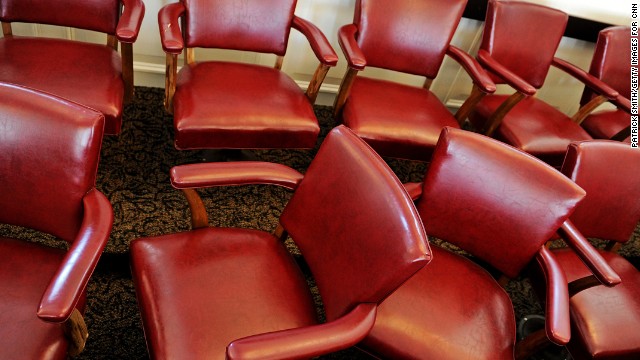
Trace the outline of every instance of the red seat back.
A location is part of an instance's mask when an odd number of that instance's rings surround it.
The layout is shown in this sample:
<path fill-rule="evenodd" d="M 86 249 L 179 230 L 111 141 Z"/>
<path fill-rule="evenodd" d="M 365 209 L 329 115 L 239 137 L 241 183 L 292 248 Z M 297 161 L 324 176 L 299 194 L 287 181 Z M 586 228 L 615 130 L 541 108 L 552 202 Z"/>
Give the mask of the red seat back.
<path fill-rule="evenodd" d="M 516 277 L 568 217 L 584 195 L 584 191 L 558 171 L 539 160 L 510 146 L 484 136 L 452 128 L 445 128 L 436 147 L 429 170 L 425 178 L 422 196 L 417 205 L 428 234 L 454 244 L 489 263 L 509 277 Z"/>
<path fill-rule="evenodd" d="M 551 65 L 554 56 L 565 30 L 568 19 L 568 15 L 561 11 L 532 3 L 517 1 L 511 1 L 489 0 L 481 48 L 489 52 L 492 58 L 535 87 L 540 88 L 543 84 Z M 495 83 L 504 83 L 498 78 L 493 76 Z"/>
<path fill-rule="evenodd" d="M 67 26 L 97 31 L 114 35 L 120 12 L 120 0 L 68 0 L 62 1 L 40 0 L 1 0 L 0 5 L 0 20 L 7 22 L 23 22 Z"/>
<path fill-rule="evenodd" d="M 629 240 L 640 220 L 640 153 L 637 149 L 631 148 L 629 144 L 605 140 L 598 140 L 574 143 L 570 145 L 562 169 L 563 173 L 572 179 L 587 192 L 586 198 L 577 208 L 571 219 L 584 236 L 624 242 Z"/>
<path fill-rule="evenodd" d="M 423 267 L 430 258 L 430 252 L 422 223 L 413 203 L 397 178 L 382 159 L 346 127 L 340 126 L 332 131 L 324 141 L 318 153 L 282 214 L 280 221 L 299 247 L 314 276 L 324 303 L 328 322 L 343 315 L 359 303 L 378 303 L 419 269 Z"/>
<path fill-rule="evenodd" d="M 0 222 L 27 227 L 52 234 L 71 242 L 77 233 L 83 218 L 83 208 L 82 199 L 87 192 L 94 187 L 104 126 L 104 116 L 93 110 L 57 97 L 14 85 L 0 83 L 0 168 Z"/>
<path fill-rule="evenodd" d="M 455 32 L 467 2 L 466 0 L 390 1 L 358 0 L 355 7 L 354 24 L 358 27 L 357 41 L 366 58 L 368 66 L 377 67 L 435 78 L 443 61 L 447 49 Z"/>
<path fill-rule="evenodd" d="M 285 54 L 293 16 L 297 0 L 251 0 L 247 1 L 229 0 L 182 0 L 186 10 L 184 29 L 187 47 L 219 48 L 252 51 L 281 55 Z"/>

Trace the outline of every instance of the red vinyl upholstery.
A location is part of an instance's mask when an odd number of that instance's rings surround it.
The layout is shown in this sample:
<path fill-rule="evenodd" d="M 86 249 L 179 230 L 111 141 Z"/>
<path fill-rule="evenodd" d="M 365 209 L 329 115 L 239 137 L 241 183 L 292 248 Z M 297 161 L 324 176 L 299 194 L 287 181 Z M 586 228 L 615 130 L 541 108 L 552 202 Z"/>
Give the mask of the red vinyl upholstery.
<path fill-rule="evenodd" d="M 183 0 L 179 2 L 167 5 L 160 10 L 158 18 L 163 49 L 168 53 L 167 82 L 165 106 L 174 115 L 175 145 L 177 149 L 246 149 L 269 148 L 311 148 L 315 146 L 319 128 L 312 106 L 328 69 L 337 63 L 337 56 L 320 30 L 309 22 L 294 15 L 297 0 L 246 1 L 241 7 L 234 0 Z M 210 61 L 195 62 L 192 53 L 195 47 L 228 49 L 285 55 L 291 27 L 298 30 L 306 37 L 320 64 L 305 96 L 293 79 L 279 69 L 281 64 L 273 68 L 253 64 Z M 177 56 L 186 48 L 187 64 L 177 73 Z"/>
<path fill-rule="evenodd" d="M 608 99 L 613 101 L 618 95 L 616 91 L 593 76 L 569 63 L 554 56 L 564 32 L 568 18 L 567 14 L 555 9 L 527 2 L 515 1 L 489 0 L 484 32 L 478 56 L 478 60 L 489 72 L 496 83 L 510 85 L 516 92 L 512 95 L 491 95 L 484 97 L 470 115 L 469 119 L 476 129 L 484 134 L 492 136 L 531 154 L 554 166 L 560 166 L 568 145 L 573 141 L 592 139 L 590 135 L 568 116 L 532 95 L 542 86 L 551 66 L 556 67 L 580 81 Z"/>
<path fill-rule="evenodd" d="M 542 267 L 548 276 L 548 286 L 552 295 L 545 300 L 548 318 L 547 335 L 553 342 L 565 344 L 570 338 L 567 283 L 562 272 L 544 245 L 549 237 L 561 226 L 584 196 L 584 191 L 560 173 L 537 159 L 509 146 L 481 135 L 453 128 L 445 128 L 436 147 L 421 192 L 414 184 L 408 187 L 417 199 L 417 207 L 428 234 L 453 244 L 512 278 L 519 275 L 529 265 Z M 488 272 L 467 259 L 432 245 L 433 261 L 392 294 L 380 305 L 374 328 L 361 345 L 368 351 L 386 358 L 481 359 L 514 359 L 515 328 L 514 315 L 509 297 Z"/>
<path fill-rule="evenodd" d="M 0 358 L 66 359 L 68 344 L 62 331 L 75 308 L 83 312 L 86 285 L 110 234 L 113 217 L 107 198 L 94 188 L 104 124 L 104 116 L 93 110 L 48 94 L 10 84 L 0 84 L 0 148 L 0 222 L 33 229 L 54 235 L 70 243 L 67 251 L 0 236 L 0 249 L 3 259 L 0 264 Z"/>
<path fill-rule="evenodd" d="M 626 26 L 617 26 L 602 30 L 599 34 L 589 72 L 606 83 L 619 92 L 620 98 L 613 102 L 618 106 L 616 110 L 603 110 L 597 111 L 585 118 L 581 124 L 593 138 L 621 140 L 630 135 L 630 109 L 628 103 L 630 96 L 631 67 L 625 59 L 631 58 L 631 28 Z M 597 95 L 586 86 L 580 105 L 584 105 L 590 100 Z"/>
<path fill-rule="evenodd" d="M 231 358 L 289 359 L 317 356 L 354 345 L 368 333 L 375 319 L 377 305 L 430 260 L 431 255 L 422 223 L 410 198 L 391 170 L 366 144 L 344 126 L 331 130 L 304 176 L 282 165 L 255 162 L 194 164 L 175 167 L 172 171 L 172 184 L 188 193 L 199 187 L 247 184 L 273 184 L 291 189 L 295 191 L 281 216 L 282 236 L 251 229 L 218 228 L 203 226 L 187 232 L 134 240 L 131 247 L 132 268 L 149 350 L 152 358 Z M 327 323 L 317 324 L 314 302 L 304 276 L 282 242 L 288 233 L 296 243 L 311 271 L 325 307 Z"/>
<path fill-rule="evenodd" d="M 495 92 L 495 86 L 489 77 L 469 55 L 450 44 L 467 2 L 463 0 L 395 1 L 389 2 L 357 0 L 353 24 L 345 25 L 339 30 L 338 39 L 349 64 L 349 68 L 341 86 L 335 105 L 336 114 L 342 117 L 342 121 L 381 154 L 385 156 L 428 161 L 443 126 L 459 127 L 481 94 Z M 367 66 L 407 73 L 426 77 L 428 82 L 435 78 L 447 54 L 459 63 L 472 78 L 475 86 L 474 95 L 454 117 L 437 96 L 426 87 L 421 88 L 355 75 Z"/>
<path fill-rule="evenodd" d="M 640 170 L 640 153 L 625 143 L 604 140 L 575 143 L 569 147 L 563 170 L 565 174 L 586 190 L 587 196 L 570 218 L 585 236 L 623 243 L 630 239 L 640 219 L 640 180 L 637 175 Z M 572 340 L 567 346 L 575 359 L 636 359 L 640 357 L 640 334 L 637 330 L 640 322 L 640 272 L 623 257 L 610 251 L 600 250 L 601 254 L 612 268 L 620 275 L 622 282 L 613 288 L 595 286 L 579 292 L 571 298 Z M 553 251 L 571 282 L 591 274 L 573 251 L 562 249 Z"/>
<path fill-rule="evenodd" d="M 122 43 L 122 56 L 110 46 L 94 44 L 79 41 L 18 36 L 6 31 L 0 41 L 0 81 L 19 84 L 54 94 L 93 108 L 103 113 L 105 117 L 105 134 L 119 134 L 122 126 L 122 113 L 123 103 L 130 100 L 133 94 L 133 62 L 130 45 L 136 40 L 144 13 L 144 6 L 141 0 L 82 0 L 59 2 L 36 0 L 9 0 L 0 2 L 0 21 L 8 25 L 13 22 L 37 23 L 71 27 L 101 32 L 113 37 Z"/>

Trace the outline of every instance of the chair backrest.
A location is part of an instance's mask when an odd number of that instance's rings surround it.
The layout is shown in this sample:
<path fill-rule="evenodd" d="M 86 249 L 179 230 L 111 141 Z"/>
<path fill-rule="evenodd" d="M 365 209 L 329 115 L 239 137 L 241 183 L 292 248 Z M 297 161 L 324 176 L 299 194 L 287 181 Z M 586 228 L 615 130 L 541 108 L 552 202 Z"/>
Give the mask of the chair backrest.
<path fill-rule="evenodd" d="M 355 9 L 354 22 L 358 29 L 357 40 L 367 60 L 367 65 L 382 68 L 435 78 L 441 66 L 447 49 L 455 32 L 468 0 L 426 0 L 422 1 L 404 0 L 389 1 L 357 0 Z"/>
<path fill-rule="evenodd" d="M 283 212 L 280 221 L 299 247 L 314 276 L 325 306 L 327 321 L 333 320 L 351 310 L 360 303 L 379 303 L 394 290 L 430 260 L 430 251 L 422 223 L 413 203 L 397 178 L 384 162 L 371 148 L 344 126 L 338 126 L 327 136 L 301 182 Z"/>
<path fill-rule="evenodd" d="M 572 143 L 568 148 L 567 155 L 561 171 L 573 180 L 587 192 L 586 198 L 577 208 L 571 219 L 584 236 L 624 242 L 629 240 L 640 219 L 640 151 L 631 147 L 627 143 L 605 140 L 594 140 Z"/>
<path fill-rule="evenodd" d="M 68 241 L 72 241 L 80 227 L 83 216 L 82 199 L 89 189 L 94 188 L 105 119 L 102 114 L 86 107 L 34 90 L 13 85 L 0 83 L 0 161 L 0 222 L 27 227 L 52 234 Z"/>
<path fill-rule="evenodd" d="M 543 84 L 551 65 L 554 56 L 564 33 L 568 19 L 568 15 L 561 11 L 540 5 L 518 1 L 511 1 L 489 0 L 483 36 L 480 48 L 489 52 L 493 58 L 536 88 L 540 88 Z M 498 78 L 493 76 L 495 83 L 504 83 Z"/>
<path fill-rule="evenodd" d="M 630 99 L 631 85 L 630 87 L 631 71 L 630 61 L 631 57 L 631 31 L 630 27 L 624 26 L 617 26 L 604 29 L 599 33 L 594 52 L 589 72 L 596 77 L 615 89 L 623 97 Z M 594 95 L 589 87 L 585 87 L 581 101 L 582 105 L 586 104 Z"/>
<path fill-rule="evenodd" d="M 424 181 L 423 193 L 417 204 L 428 234 L 452 243 L 487 262 L 507 276 L 514 278 L 530 262 L 538 251 L 570 215 L 579 201 L 585 196 L 585 192 L 561 173 L 539 160 L 527 154 L 505 144 L 481 135 L 453 128 L 445 128 L 441 135 Z"/>
<path fill-rule="evenodd" d="M 120 0 L 67 0 L 63 1 L 57 0 L 1 0 L 0 5 L 0 20 L 7 22 L 23 22 L 67 26 L 101 32 L 114 35 L 120 12 Z"/>
<path fill-rule="evenodd" d="M 184 30 L 186 46 L 191 47 L 220 48 L 251 51 L 281 55 L 285 54 L 297 0 L 181 0 L 186 8 L 186 14 L 184 22 Z"/>

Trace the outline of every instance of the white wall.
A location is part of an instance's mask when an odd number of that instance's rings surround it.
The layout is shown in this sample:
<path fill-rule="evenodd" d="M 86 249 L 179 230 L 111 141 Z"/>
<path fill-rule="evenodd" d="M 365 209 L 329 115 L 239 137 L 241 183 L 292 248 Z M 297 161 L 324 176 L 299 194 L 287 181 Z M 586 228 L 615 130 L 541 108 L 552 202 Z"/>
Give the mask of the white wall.
<path fill-rule="evenodd" d="M 341 79 L 346 69 L 346 63 L 337 42 L 337 28 L 352 21 L 355 0 L 299 0 L 296 11 L 297 15 L 313 22 L 324 32 L 340 57 L 338 65 L 331 69 L 321 90 L 320 103 L 331 104 Z M 145 0 L 146 13 L 138 39 L 134 46 L 135 85 L 164 87 L 165 58 L 160 43 L 157 21 L 157 12 L 163 6 L 176 0 Z M 630 2 L 626 0 L 611 0 L 604 2 L 600 0 L 524 0 L 562 9 L 572 15 L 615 24 L 629 24 Z M 432 86 L 432 91 L 451 107 L 459 106 L 470 91 L 471 83 L 466 74 L 451 60 L 447 59 Z M 567 113 L 575 112 L 582 89 L 581 84 L 553 68 L 543 88 L 537 95 Z M 294 29 L 291 36 L 287 54 L 282 68 L 305 88 L 318 63 L 304 38 Z M 14 33 L 20 35 L 43 35 L 84 40 L 104 43 L 104 35 L 86 31 L 31 24 L 14 24 Z M 588 69 L 594 44 L 564 37 L 557 55 L 584 69 Z M 482 31 L 482 22 L 463 18 L 452 43 L 475 56 Z M 228 51 L 196 51 L 196 58 L 224 58 L 268 65 L 272 65 L 275 59 L 273 55 Z M 424 79 L 404 74 L 392 73 L 374 69 L 366 69 L 364 75 L 387 78 L 405 83 L 421 85 Z"/>

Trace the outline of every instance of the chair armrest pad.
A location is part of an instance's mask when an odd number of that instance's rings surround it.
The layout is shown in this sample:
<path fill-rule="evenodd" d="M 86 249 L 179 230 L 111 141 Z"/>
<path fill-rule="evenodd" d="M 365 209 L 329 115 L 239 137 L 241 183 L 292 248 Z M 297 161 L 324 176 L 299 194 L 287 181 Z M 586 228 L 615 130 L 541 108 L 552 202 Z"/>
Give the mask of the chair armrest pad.
<path fill-rule="evenodd" d="M 252 336 L 234 341 L 227 347 L 227 359 L 242 359 L 246 360 L 255 359 L 267 360 L 272 359 L 290 359 L 309 358 L 351 347 L 359 342 L 369 333 L 375 322 L 377 306 L 376 304 L 360 304 L 349 313 L 338 319 L 328 323 L 312 326 L 281 331 Z"/>
<path fill-rule="evenodd" d="M 142 0 L 121 0 L 124 6 L 124 9 L 116 28 L 116 36 L 120 42 L 131 43 L 135 42 L 138 36 L 139 32 L 145 12 L 145 7 Z"/>
<path fill-rule="evenodd" d="M 569 245 L 582 261 L 592 272 L 599 281 L 606 286 L 612 287 L 620 283 L 621 279 L 619 276 L 609 265 L 593 246 L 588 242 L 571 221 L 567 220 L 563 224 L 558 231 L 560 235 L 565 241 Z"/>
<path fill-rule="evenodd" d="M 348 24 L 340 28 L 338 32 L 338 38 L 339 44 L 347 60 L 349 67 L 358 70 L 363 70 L 366 66 L 366 59 L 363 53 L 359 47 L 355 38 L 355 35 L 359 29 L 353 24 Z"/>
<path fill-rule="evenodd" d="M 308 40 L 315 55 L 322 64 L 330 66 L 336 66 L 338 59 L 338 57 L 333 48 L 321 30 L 311 22 L 299 17 L 293 16 L 292 27 L 301 32 Z"/>
<path fill-rule="evenodd" d="M 547 336 L 553 343 L 560 345 L 564 345 L 568 343 L 571 335 L 570 328 L 570 300 L 566 275 L 550 250 L 543 246 L 536 255 L 535 259 L 545 278 L 546 284 L 546 308 L 545 310 L 546 320 L 545 324 Z"/>
<path fill-rule="evenodd" d="M 630 114 L 631 112 L 631 105 L 630 100 L 626 98 L 621 95 L 619 95 L 616 99 L 612 101 L 616 106 Z"/>
<path fill-rule="evenodd" d="M 178 166 L 171 168 L 171 183 L 177 189 L 190 189 L 219 186 L 258 184 L 264 184 L 281 186 L 291 190 L 295 189 L 304 176 L 297 171 L 284 165 L 264 162 L 247 161 L 245 162 L 211 163 L 191 164 Z"/>
<path fill-rule="evenodd" d="M 466 52 L 454 46 L 450 45 L 447 49 L 447 54 L 453 59 L 461 65 L 463 69 L 467 72 L 473 81 L 473 82 L 482 92 L 490 94 L 496 92 L 496 86 L 490 77 L 478 62 Z"/>
<path fill-rule="evenodd" d="M 38 317 L 43 320 L 53 322 L 63 322 L 70 316 L 87 284 L 96 266 L 110 235 L 113 222 L 113 212 L 109 200 L 98 190 L 92 189 L 83 197 L 84 213 L 84 218 L 79 232 L 44 293 L 37 311 Z"/>
<path fill-rule="evenodd" d="M 412 182 L 410 183 L 405 183 L 403 184 L 407 192 L 413 201 L 414 201 L 418 200 L 421 196 L 422 195 L 423 183 L 421 182 Z"/>
<path fill-rule="evenodd" d="M 171 54 L 180 54 L 184 47 L 184 42 L 178 19 L 183 15 L 186 10 L 184 6 L 181 2 L 169 4 L 161 8 L 158 13 L 158 20 L 161 42 L 164 52 Z"/>
<path fill-rule="evenodd" d="M 478 53 L 478 62 L 488 69 L 493 73 L 497 75 L 509 85 L 519 92 L 527 96 L 531 96 L 536 93 L 536 89 L 531 85 L 492 58 L 486 50 L 480 49 Z"/>
<path fill-rule="evenodd" d="M 597 78 L 587 72 L 564 60 L 554 57 L 552 63 L 554 66 L 570 75 L 605 97 L 610 100 L 614 100 L 618 96 L 618 92 Z"/>

